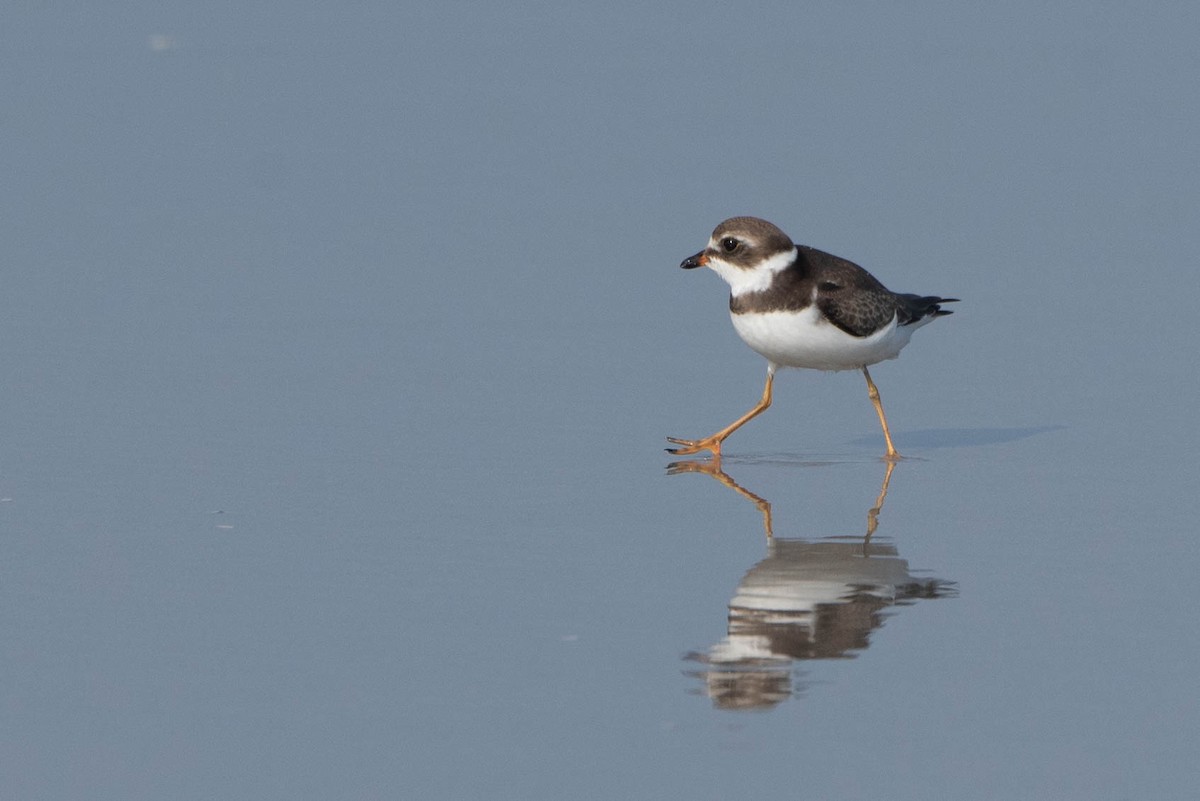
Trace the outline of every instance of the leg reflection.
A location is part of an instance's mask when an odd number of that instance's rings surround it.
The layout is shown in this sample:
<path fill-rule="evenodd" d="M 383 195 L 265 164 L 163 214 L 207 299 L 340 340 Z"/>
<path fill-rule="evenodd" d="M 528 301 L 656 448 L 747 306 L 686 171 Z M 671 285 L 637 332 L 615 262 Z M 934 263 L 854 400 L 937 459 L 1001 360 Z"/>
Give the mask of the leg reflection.
<path fill-rule="evenodd" d="M 768 541 L 774 537 L 771 505 L 769 501 L 743 487 L 723 470 L 720 456 L 716 455 L 711 460 L 705 461 L 692 460 L 675 462 L 669 465 L 667 469 L 668 476 L 686 473 L 700 473 L 711 477 L 756 505 L 762 516 L 764 530 Z M 864 536 L 864 547 L 878 528 L 878 517 L 886 500 L 891 478 L 896 465 L 896 461 L 887 461 L 882 484 L 874 505 L 868 511 L 866 532 Z"/>

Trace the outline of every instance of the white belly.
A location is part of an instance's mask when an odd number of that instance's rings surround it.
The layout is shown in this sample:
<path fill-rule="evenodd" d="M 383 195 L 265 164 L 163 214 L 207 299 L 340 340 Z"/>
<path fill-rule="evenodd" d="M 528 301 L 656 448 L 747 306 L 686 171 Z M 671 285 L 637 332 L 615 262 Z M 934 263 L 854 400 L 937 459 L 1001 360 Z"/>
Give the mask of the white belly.
<path fill-rule="evenodd" d="M 895 318 L 886 326 L 868 337 L 857 337 L 847 333 L 823 318 L 814 304 L 799 312 L 778 311 L 759 314 L 731 314 L 735 330 L 751 348 L 777 366 L 826 370 L 830 371 L 856 369 L 885 360 L 896 358 L 911 337 L 912 331 L 920 325 L 898 326 Z"/>

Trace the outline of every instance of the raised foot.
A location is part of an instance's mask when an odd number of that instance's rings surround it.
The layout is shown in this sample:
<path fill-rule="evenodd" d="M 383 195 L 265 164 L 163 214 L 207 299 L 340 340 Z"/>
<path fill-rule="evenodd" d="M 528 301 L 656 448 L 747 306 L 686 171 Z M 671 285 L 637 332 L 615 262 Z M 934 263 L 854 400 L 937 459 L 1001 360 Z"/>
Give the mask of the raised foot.
<path fill-rule="evenodd" d="M 666 448 L 667 452 L 677 455 L 688 455 L 697 453 L 703 450 L 709 450 L 715 457 L 719 457 L 722 440 L 711 437 L 699 440 L 690 440 L 668 437 L 667 441 L 683 447 L 677 448 Z"/>

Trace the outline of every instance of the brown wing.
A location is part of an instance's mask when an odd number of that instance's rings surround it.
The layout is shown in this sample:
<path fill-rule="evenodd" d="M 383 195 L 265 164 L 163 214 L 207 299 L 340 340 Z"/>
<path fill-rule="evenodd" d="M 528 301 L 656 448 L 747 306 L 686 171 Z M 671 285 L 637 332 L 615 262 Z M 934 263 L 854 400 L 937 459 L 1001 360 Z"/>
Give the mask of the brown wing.
<path fill-rule="evenodd" d="M 813 248 L 799 247 L 801 258 L 806 264 L 817 290 L 817 307 L 835 325 L 853 336 L 866 337 L 890 323 L 897 312 L 897 296 L 888 290 L 870 273 L 855 263 Z"/>

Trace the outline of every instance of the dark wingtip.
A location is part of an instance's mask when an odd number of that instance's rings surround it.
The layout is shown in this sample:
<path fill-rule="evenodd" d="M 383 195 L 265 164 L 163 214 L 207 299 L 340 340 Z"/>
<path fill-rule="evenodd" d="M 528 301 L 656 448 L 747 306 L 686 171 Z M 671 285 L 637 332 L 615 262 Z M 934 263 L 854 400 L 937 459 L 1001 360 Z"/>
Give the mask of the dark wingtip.
<path fill-rule="evenodd" d="M 938 306 L 935 306 L 935 316 L 943 316 L 953 314 L 953 310 L 948 310 L 942 309 Z M 959 302 L 959 298 L 936 298 L 936 304 Z"/>
<path fill-rule="evenodd" d="M 949 315 L 954 311 L 941 308 L 939 304 L 957 302 L 958 298 L 944 298 L 936 296 L 922 296 L 906 294 L 896 296 L 900 302 L 899 309 L 901 316 L 901 324 L 905 325 L 933 317 Z"/>

